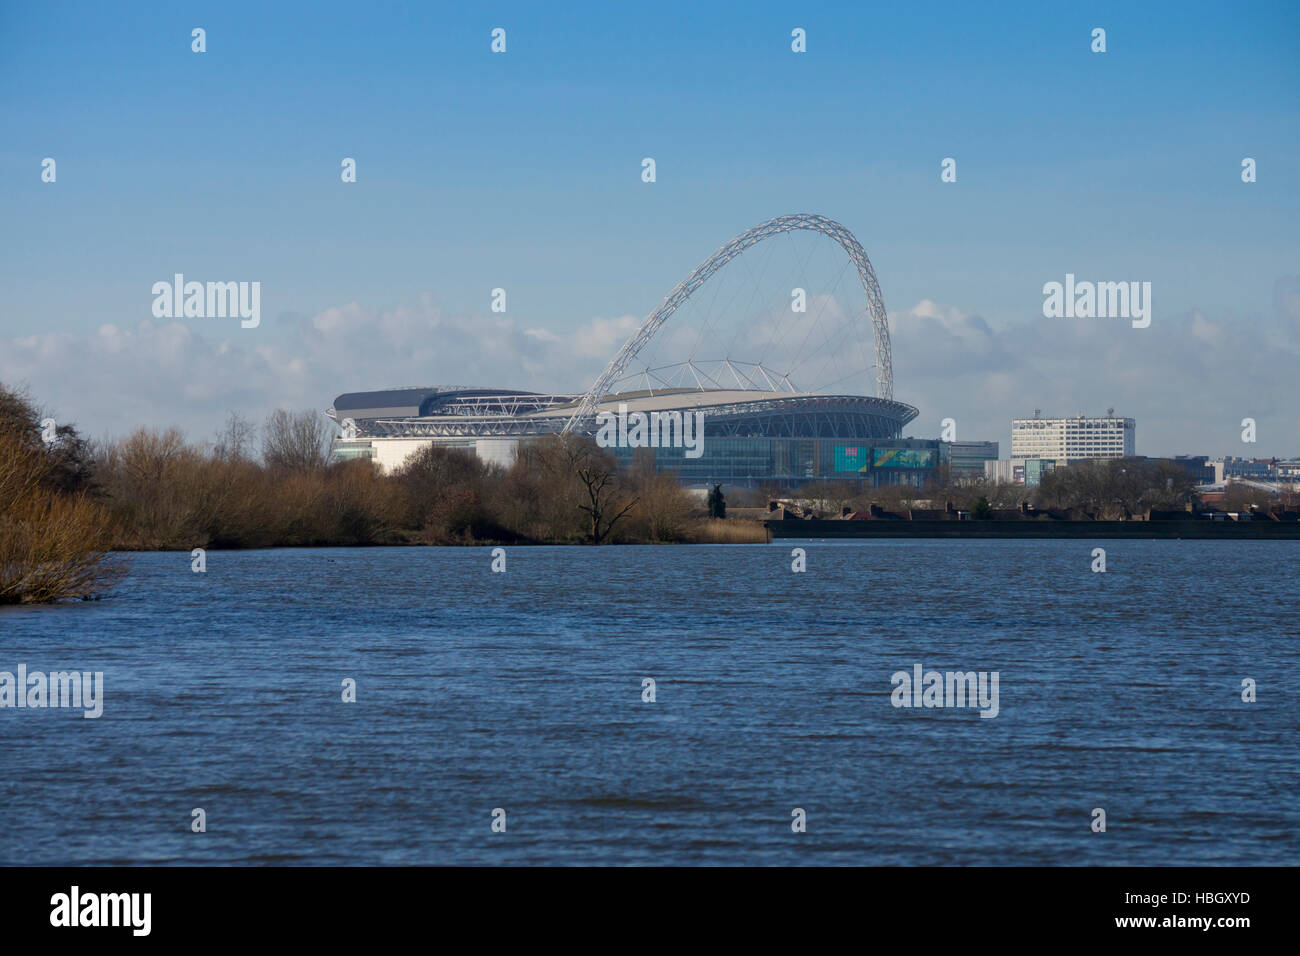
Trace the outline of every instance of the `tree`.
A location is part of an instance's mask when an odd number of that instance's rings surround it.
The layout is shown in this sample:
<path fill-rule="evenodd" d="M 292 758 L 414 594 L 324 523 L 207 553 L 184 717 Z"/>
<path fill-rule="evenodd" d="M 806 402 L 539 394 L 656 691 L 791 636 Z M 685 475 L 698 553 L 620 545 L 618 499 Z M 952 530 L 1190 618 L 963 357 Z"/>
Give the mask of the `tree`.
<path fill-rule="evenodd" d="M 520 442 L 514 462 L 503 477 L 498 508 L 508 526 L 533 539 L 558 542 L 588 539 L 589 517 L 580 507 L 587 499 L 586 491 L 576 477 L 568 446 L 573 440 L 569 436 L 545 435 L 534 441 Z"/>
<path fill-rule="evenodd" d="M 1279 505 L 1280 499 L 1275 493 L 1249 485 L 1239 481 L 1228 481 L 1223 497 L 1217 506 L 1224 511 L 1233 512 L 1249 512 L 1253 506 L 1261 511 L 1268 511 Z"/>
<path fill-rule="evenodd" d="M 616 463 L 612 455 L 600 448 L 590 438 L 563 434 L 558 440 L 561 453 L 570 471 L 580 482 L 585 500 L 577 507 L 589 517 L 588 534 L 590 543 L 598 545 L 607 539 L 617 523 L 628 514 L 637 503 L 638 498 L 625 495 L 616 479 Z"/>
<path fill-rule="evenodd" d="M 1076 461 L 1065 467 L 1059 467 L 1044 475 L 1035 498 L 1042 507 L 1078 508 L 1103 520 L 1115 520 L 1153 508 L 1177 511 L 1191 501 L 1196 486 L 1184 467 L 1171 460 L 1148 461 L 1138 458 Z"/>
<path fill-rule="evenodd" d="M 627 489 L 638 499 L 636 507 L 628 516 L 622 528 L 623 533 L 639 541 L 670 542 L 687 540 L 692 516 L 697 508 L 674 474 L 657 470 L 654 450 L 647 448 L 635 449 L 632 466 L 623 476 Z"/>
<path fill-rule="evenodd" d="M 42 484 L 61 492 L 73 493 L 93 490 L 94 458 L 91 445 L 72 424 L 55 425 L 48 431 L 45 426 L 52 421 L 31 399 L 25 390 L 8 388 L 0 384 L 0 431 L 8 435 L 23 448 L 37 456 L 43 466 Z"/>
<path fill-rule="evenodd" d="M 710 518 L 725 519 L 726 515 L 726 502 L 720 484 L 715 484 L 708 494 L 707 503 L 708 511 Z"/>
<path fill-rule="evenodd" d="M 213 449 L 213 457 L 226 461 L 248 461 L 256 439 L 257 427 L 253 422 L 239 413 L 233 410 L 228 413 L 227 420 L 217 434 Z"/>
<path fill-rule="evenodd" d="M 41 425 L 41 413 L 23 389 L 10 389 L 0 384 L 0 432 L 29 447 L 36 447 L 40 441 Z"/>
<path fill-rule="evenodd" d="M 992 516 L 992 509 L 986 496 L 981 494 L 971 511 L 970 515 L 973 520 L 989 520 Z"/>
<path fill-rule="evenodd" d="M 425 538 L 432 543 L 485 536 L 501 537 L 497 521 L 487 504 L 490 493 L 500 481 L 499 472 L 483 463 L 472 451 L 429 444 L 412 454 L 393 477 L 404 492 L 407 525 L 423 528 Z"/>
<path fill-rule="evenodd" d="M 55 430 L 52 441 L 47 441 L 40 410 L 25 394 L 0 386 L 0 604 L 54 601 L 67 598 L 90 598 L 110 586 L 126 572 L 123 566 L 107 555 L 106 515 L 84 490 L 89 486 L 89 448 L 70 425 Z"/>
<path fill-rule="evenodd" d="M 323 417 L 312 411 L 293 413 L 281 408 L 268 415 L 263 434 L 263 459 L 268 468 L 275 472 L 308 473 L 322 470 L 329 464 L 332 427 Z"/>

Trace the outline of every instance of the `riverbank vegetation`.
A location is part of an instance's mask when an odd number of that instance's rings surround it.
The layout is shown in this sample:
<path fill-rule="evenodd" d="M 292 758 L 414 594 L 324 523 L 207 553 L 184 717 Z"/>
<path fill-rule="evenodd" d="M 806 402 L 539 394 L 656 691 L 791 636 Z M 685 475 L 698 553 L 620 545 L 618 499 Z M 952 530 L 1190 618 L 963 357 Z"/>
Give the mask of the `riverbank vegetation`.
<path fill-rule="evenodd" d="M 427 445 L 398 470 L 384 476 L 367 460 L 329 461 L 329 430 L 315 431 L 311 413 L 276 412 L 264 425 L 260 460 L 239 436 L 253 434 L 247 424 L 234 419 L 215 443 L 208 446 L 189 445 L 178 432 L 143 429 L 96 450 L 94 470 L 113 529 L 115 548 L 166 549 L 393 544 L 685 542 L 692 540 L 703 513 L 671 476 L 655 474 L 647 461 L 622 474 L 610 455 L 585 438 L 553 436 L 523 447 L 515 463 L 505 468 L 486 464 L 468 450 Z"/>
<path fill-rule="evenodd" d="M 586 437 L 556 435 L 523 444 L 509 467 L 486 464 L 467 449 L 427 445 L 393 473 L 383 474 L 367 459 L 334 461 L 329 448 L 336 427 L 317 413 L 276 410 L 260 426 L 234 413 L 210 441 L 192 442 L 176 429 L 140 428 L 123 438 L 89 443 L 74 427 L 46 418 L 26 394 L 0 386 L 0 604 L 93 597 L 123 573 L 111 551 L 394 544 L 749 543 L 769 540 L 762 522 L 772 501 L 795 499 L 804 512 L 830 517 L 877 507 L 886 512 L 952 508 L 988 516 L 1029 503 L 1039 508 L 1077 509 L 1099 518 L 1120 518 L 1146 510 L 1187 508 L 1196 491 L 1185 471 L 1173 463 L 1130 459 L 1080 463 L 1048 473 L 1039 487 L 942 479 L 923 488 L 901 485 L 873 488 L 851 481 L 818 481 L 795 488 L 776 486 L 693 495 L 668 474 L 656 474 L 649 451 L 620 469 L 611 454 Z M 1230 485 L 1229 503 L 1239 510 L 1270 505 L 1267 492 Z"/>
<path fill-rule="evenodd" d="M 90 448 L 74 429 L 46 420 L 25 394 L 0 387 L 0 604 L 41 603 L 65 599 L 92 598 L 110 587 L 122 575 L 121 563 L 107 553 L 111 543 L 108 516 L 94 492 Z"/>
<path fill-rule="evenodd" d="M 38 601 L 42 595 L 79 596 L 92 590 L 88 568 L 107 568 L 106 551 L 398 544 L 665 543 L 768 540 L 759 522 L 711 522 L 704 498 L 694 499 L 671 475 L 656 474 L 648 455 L 623 469 L 589 438 L 553 435 L 523 446 L 509 468 L 486 464 L 467 449 L 427 446 L 392 474 L 382 474 L 367 460 L 333 461 L 329 452 L 334 426 L 317 413 L 276 410 L 260 426 L 234 413 L 210 441 L 193 443 L 176 429 L 141 428 L 119 439 L 88 443 L 69 425 L 58 426 L 53 443 L 42 437 L 42 414 L 25 395 L 0 388 L 5 420 L 0 506 L 4 574 L 11 592 Z M 60 590 L 36 583 L 59 566 L 66 584 Z M 58 564 L 55 554 L 80 554 L 86 565 Z"/>

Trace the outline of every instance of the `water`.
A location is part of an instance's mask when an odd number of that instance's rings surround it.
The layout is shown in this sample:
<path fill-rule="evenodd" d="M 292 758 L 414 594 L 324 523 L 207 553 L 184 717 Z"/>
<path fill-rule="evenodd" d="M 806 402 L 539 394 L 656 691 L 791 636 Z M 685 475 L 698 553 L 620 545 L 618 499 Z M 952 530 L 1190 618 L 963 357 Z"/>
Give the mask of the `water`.
<path fill-rule="evenodd" d="M 1092 543 L 1081 541 L 785 541 L 769 546 L 509 548 L 506 574 L 491 574 L 489 549 L 335 549 L 208 553 L 206 574 L 191 574 L 189 554 L 135 554 L 131 576 L 111 600 L 57 607 L 0 609 L 0 670 L 102 670 L 106 687 L 103 717 L 89 721 L 73 710 L 0 709 L 0 863 L 557 864 L 1293 864 L 1299 850 L 1297 545 L 1289 541 L 1109 541 L 1107 574 L 1090 573 Z M 894 709 L 890 675 L 919 663 L 927 669 L 999 671 L 1000 714 L 987 720 L 971 709 Z M 790 573 L 790 548 L 807 548 L 808 572 Z M 342 679 L 357 680 L 358 703 L 341 702 Z M 189 831 L 194 807 L 207 811 L 207 833 Z M 1107 810 L 1107 833 L 1090 832 L 1094 807 Z M 1258 703 L 1241 702 L 1244 677 L 1258 682 Z M 790 831 L 794 807 L 807 811 L 807 833 Z M 641 702 L 642 678 L 657 681 L 657 702 Z M 491 833 L 491 812 L 505 809 L 507 832 Z"/>

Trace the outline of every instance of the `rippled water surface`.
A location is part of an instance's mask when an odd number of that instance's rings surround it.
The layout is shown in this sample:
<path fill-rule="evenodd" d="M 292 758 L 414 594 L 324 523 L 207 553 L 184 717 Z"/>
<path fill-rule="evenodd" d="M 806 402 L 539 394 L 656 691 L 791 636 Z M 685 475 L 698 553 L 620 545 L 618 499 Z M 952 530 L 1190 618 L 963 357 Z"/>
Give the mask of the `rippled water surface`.
<path fill-rule="evenodd" d="M 106 694 L 99 720 L 69 710 L 0 708 L 0 864 L 214 863 L 1293 864 L 1300 849 L 1300 545 L 1266 541 L 785 541 L 768 546 L 509 548 L 506 574 L 492 573 L 489 549 L 338 549 L 208 553 L 206 574 L 191 574 L 189 554 L 135 554 L 130 577 L 107 601 L 48 608 L 0 609 L 0 671 L 103 671 Z M 999 716 L 982 720 L 974 709 L 904 709 L 891 706 L 892 673 L 924 669 L 999 671 Z M 1092 547 L 1107 547 L 1108 573 L 1090 572 Z M 791 547 L 807 548 L 807 573 L 791 573 Z M 358 703 L 341 702 L 342 679 L 356 679 Z M 1107 833 L 1090 832 L 1094 807 L 1107 810 Z M 194 807 L 207 811 L 207 833 L 190 832 Z M 1258 702 L 1241 701 L 1242 678 L 1258 682 Z M 794 807 L 807 811 L 807 833 L 790 831 Z M 657 681 L 657 702 L 641 702 L 644 677 Z M 507 832 L 491 832 L 492 810 L 506 810 Z"/>

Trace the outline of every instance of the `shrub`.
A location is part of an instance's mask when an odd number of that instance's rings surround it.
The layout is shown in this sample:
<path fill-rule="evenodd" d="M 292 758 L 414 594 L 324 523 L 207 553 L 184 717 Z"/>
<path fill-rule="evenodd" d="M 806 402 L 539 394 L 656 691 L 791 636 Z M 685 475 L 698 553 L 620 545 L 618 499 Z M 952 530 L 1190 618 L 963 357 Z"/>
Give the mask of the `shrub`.
<path fill-rule="evenodd" d="M 125 568 L 106 554 L 109 545 L 108 518 L 89 494 L 90 448 L 71 426 L 61 426 L 50 443 L 42 440 L 40 412 L 24 394 L 0 386 L 0 604 L 37 603 L 95 596 L 119 580 Z"/>

